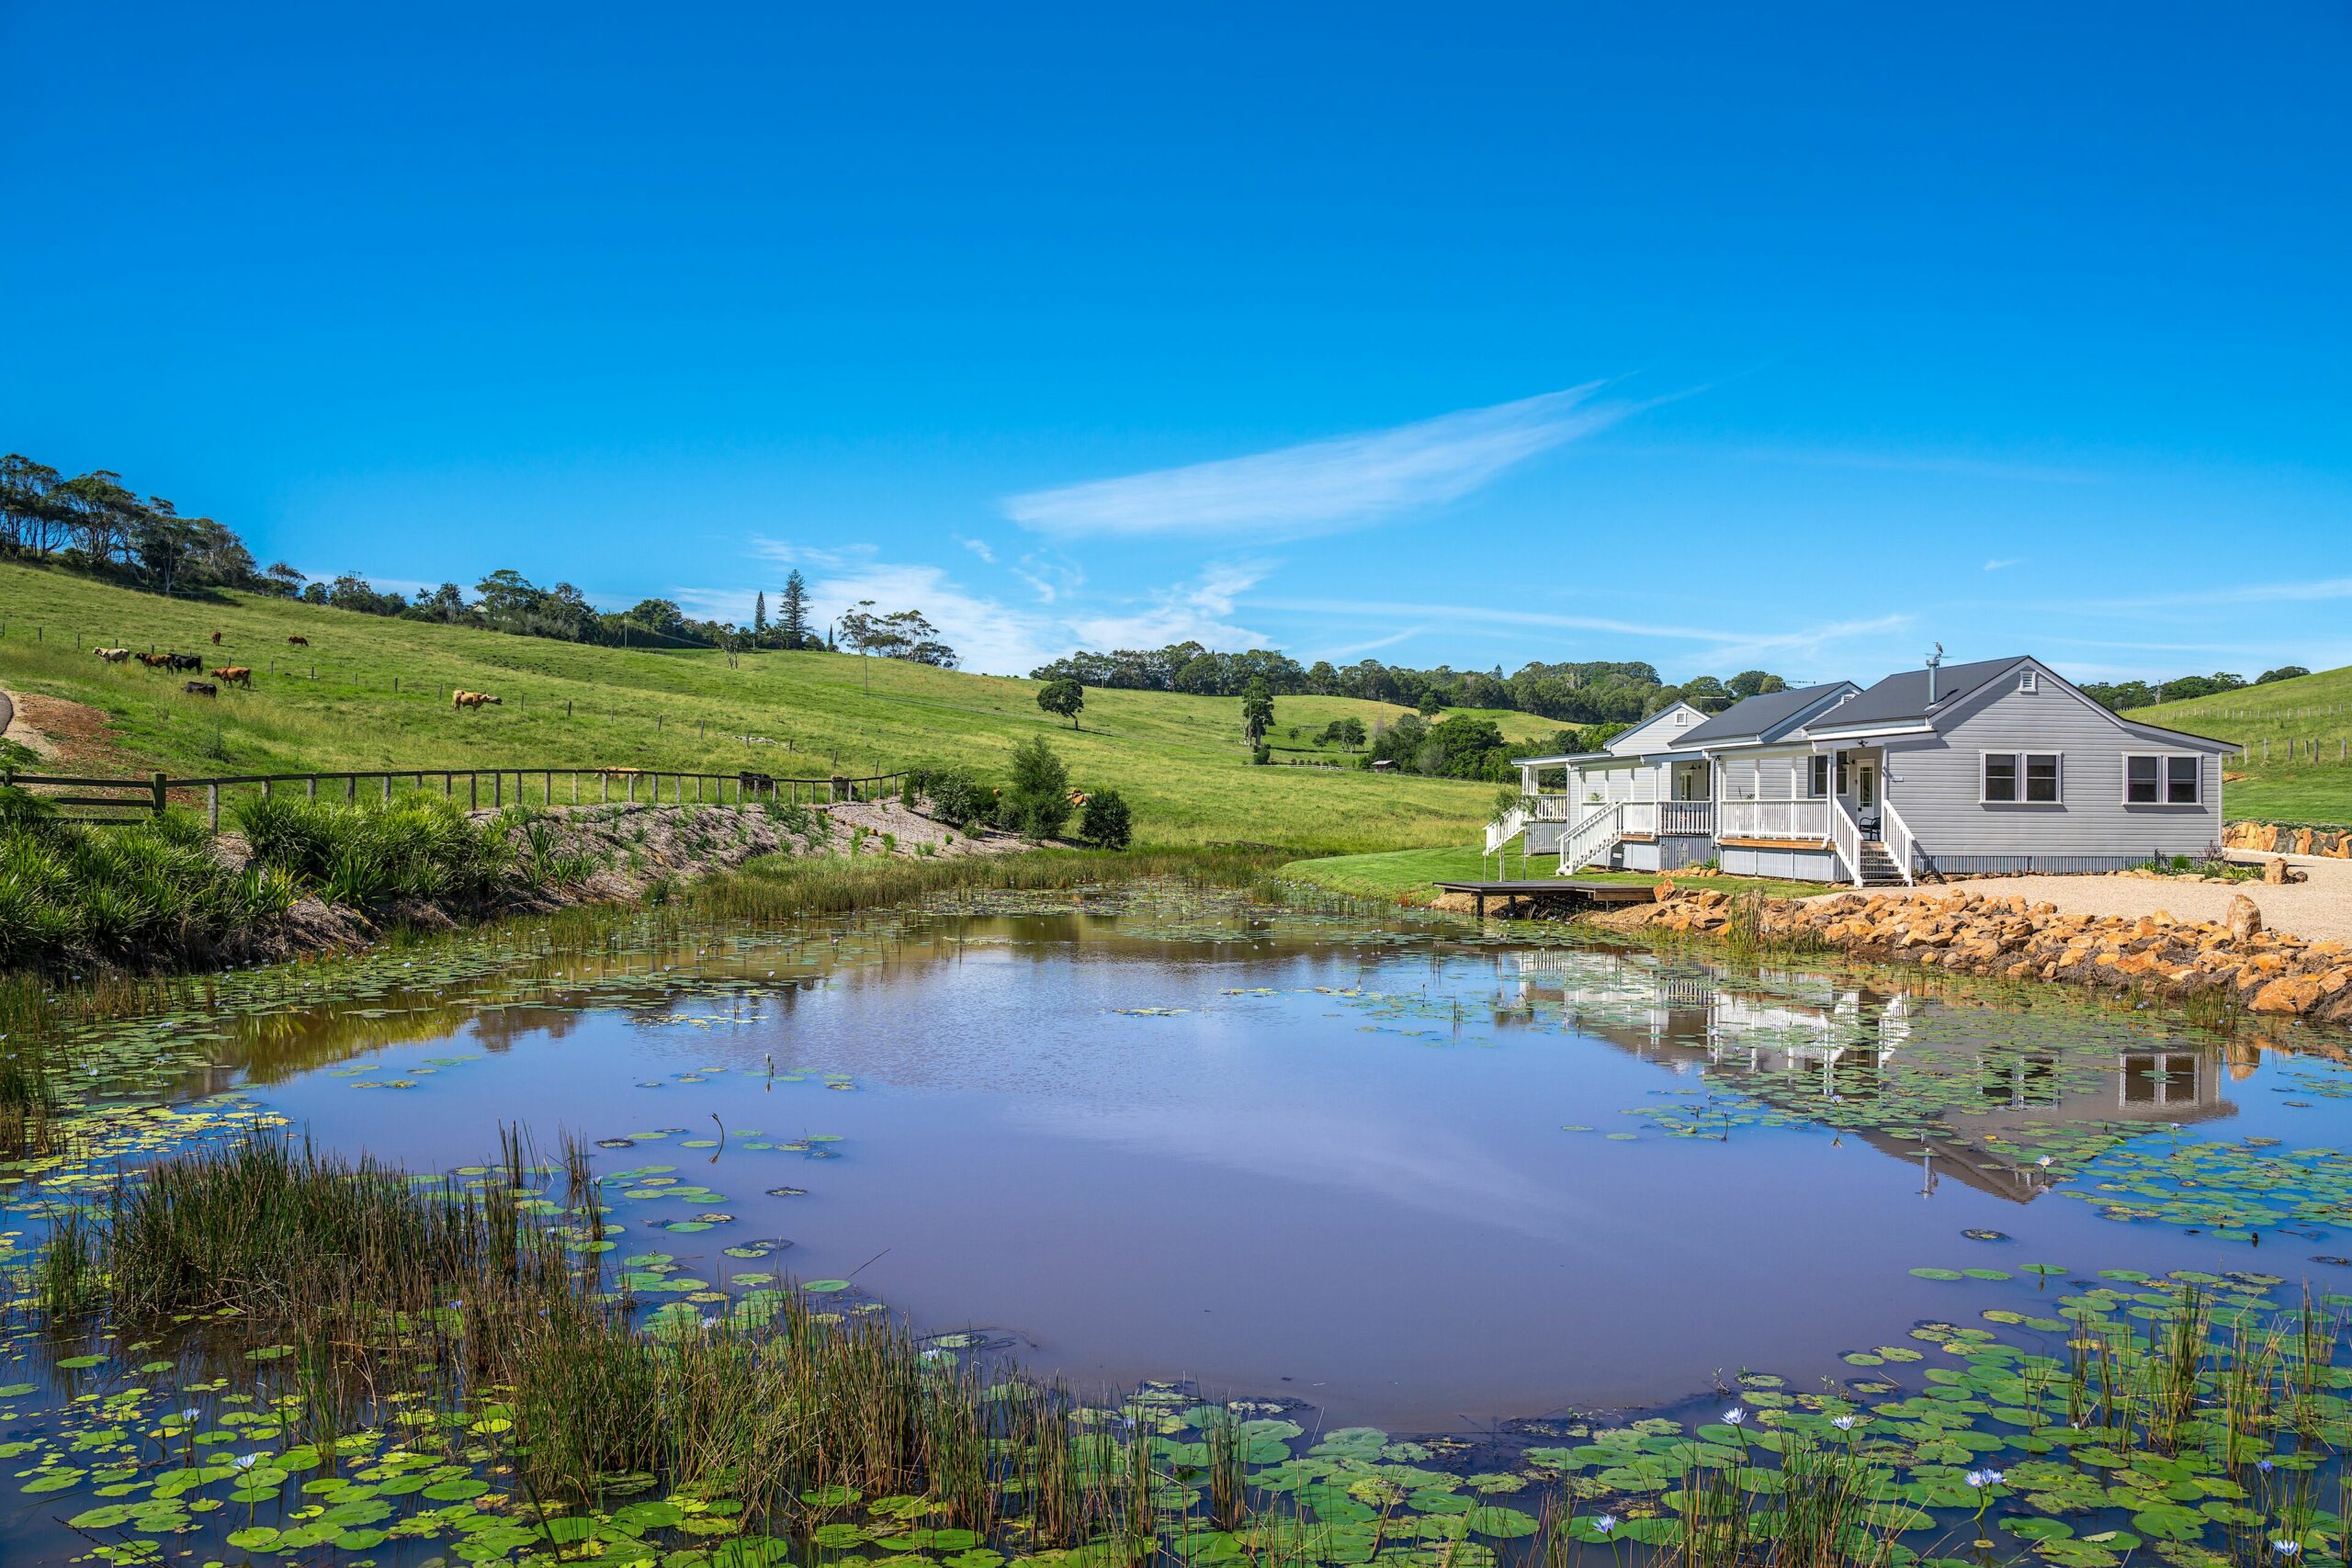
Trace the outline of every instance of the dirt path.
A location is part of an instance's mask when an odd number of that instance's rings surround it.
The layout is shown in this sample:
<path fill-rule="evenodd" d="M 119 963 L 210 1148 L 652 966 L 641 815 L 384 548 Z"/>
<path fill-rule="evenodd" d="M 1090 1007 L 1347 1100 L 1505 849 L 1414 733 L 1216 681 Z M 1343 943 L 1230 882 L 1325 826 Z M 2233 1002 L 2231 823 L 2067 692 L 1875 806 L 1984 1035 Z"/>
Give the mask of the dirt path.
<path fill-rule="evenodd" d="M 2277 886 L 2257 881 L 2228 886 L 2185 880 L 2107 875 L 2033 875 L 1968 880 L 1923 888 L 1919 891 L 1942 896 L 1960 889 L 1995 898 L 2022 897 L 2031 903 L 2049 902 L 2063 913 L 2136 918 L 2165 911 L 2182 920 L 2223 922 L 2232 897 L 2243 893 L 2261 910 L 2266 929 L 2295 934 L 2312 941 L 2352 942 L 2352 862 L 2314 857 L 2233 856 L 2248 861 L 2284 858 L 2308 873 L 2310 881 Z M 1827 895 L 1806 900 L 1810 904 L 1843 895 Z"/>

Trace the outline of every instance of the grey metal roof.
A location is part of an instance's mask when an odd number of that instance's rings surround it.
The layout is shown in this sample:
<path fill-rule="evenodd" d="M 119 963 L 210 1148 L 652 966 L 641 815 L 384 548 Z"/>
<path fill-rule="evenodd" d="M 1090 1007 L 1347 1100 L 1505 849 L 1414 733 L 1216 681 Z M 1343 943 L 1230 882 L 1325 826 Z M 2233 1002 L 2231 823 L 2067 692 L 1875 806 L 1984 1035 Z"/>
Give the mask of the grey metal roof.
<path fill-rule="evenodd" d="M 1678 744 L 1703 746 L 1754 739 L 1768 736 L 1829 695 L 1852 684 L 1842 681 L 1747 697 L 1681 736 Z"/>
<path fill-rule="evenodd" d="M 1924 721 L 1928 714 L 1928 671 L 1920 667 L 1886 677 L 1814 722 L 1818 728 L 1841 730 L 1867 726 L 1891 727 Z M 2007 658 L 1943 666 L 1935 671 L 1935 707 L 1940 710 L 1973 693 L 2025 660 L 2025 655 Z"/>

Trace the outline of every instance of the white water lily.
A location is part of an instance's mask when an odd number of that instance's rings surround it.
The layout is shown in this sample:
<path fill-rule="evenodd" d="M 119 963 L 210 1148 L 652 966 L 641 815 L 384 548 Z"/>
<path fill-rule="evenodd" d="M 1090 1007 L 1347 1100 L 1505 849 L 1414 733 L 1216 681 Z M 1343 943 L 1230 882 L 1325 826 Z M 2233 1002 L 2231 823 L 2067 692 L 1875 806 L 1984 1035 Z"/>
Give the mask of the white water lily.
<path fill-rule="evenodd" d="M 1856 1417 L 1847 1415 L 1833 1418 L 1832 1425 L 1841 1431 L 1850 1431 L 1857 1424 Z"/>
<path fill-rule="evenodd" d="M 2271 1543 L 2279 1555 L 2292 1558 L 2301 1551 L 2301 1544 L 2299 1540 L 2291 1539 L 2278 1539 Z"/>
<path fill-rule="evenodd" d="M 1614 1515 L 1604 1513 L 1594 1519 L 1593 1524 L 1597 1532 L 1605 1535 L 1612 1532 L 1618 1522 Z"/>
<path fill-rule="evenodd" d="M 260 1463 L 265 1456 L 257 1452 L 233 1456 L 231 1461 L 232 1467 L 241 1472 L 251 1470 Z"/>
<path fill-rule="evenodd" d="M 1722 1418 L 1724 1424 L 1736 1427 L 1742 1424 L 1747 1416 L 1743 1407 L 1735 1406 L 1724 1413 Z"/>

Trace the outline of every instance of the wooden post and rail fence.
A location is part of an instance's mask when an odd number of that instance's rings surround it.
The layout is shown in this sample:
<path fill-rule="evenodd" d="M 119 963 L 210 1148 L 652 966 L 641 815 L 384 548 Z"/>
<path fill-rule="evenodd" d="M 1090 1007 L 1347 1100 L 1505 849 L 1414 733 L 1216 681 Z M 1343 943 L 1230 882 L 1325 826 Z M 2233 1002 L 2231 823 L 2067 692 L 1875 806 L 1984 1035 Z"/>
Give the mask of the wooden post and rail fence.
<path fill-rule="evenodd" d="M 905 778 L 903 772 L 861 777 L 791 778 L 747 771 L 726 773 L 614 767 L 508 766 L 493 768 L 409 768 L 173 778 L 160 773 L 130 779 L 41 774 L 0 768 L 0 785 L 107 793 L 46 794 L 43 797 L 58 807 L 133 813 L 74 818 L 90 823 L 126 822 L 164 814 L 174 795 L 203 791 L 209 824 L 217 830 L 223 790 L 257 787 L 267 797 L 278 787 L 300 787 L 308 799 L 319 798 L 322 784 L 340 787 L 345 802 L 356 803 L 364 780 L 379 801 L 390 804 L 399 783 L 413 793 L 429 793 L 430 781 L 440 781 L 444 798 L 455 799 L 455 780 L 468 780 L 467 809 L 496 808 L 509 805 L 508 784 L 512 780 L 512 804 L 571 805 L 611 804 L 616 784 L 627 804 L 663 805 L 666 784 L 669 804 L 747 807 L 773 802 L 821 804 L 878 799 Z M 569 800 L 558 801 L 557 778 L 569 779 Z M 583 799 L 582 779 L 594 781 L 594 801 Z M 531 778 L 541 782 L 535 802 L 526 784 Z"/>

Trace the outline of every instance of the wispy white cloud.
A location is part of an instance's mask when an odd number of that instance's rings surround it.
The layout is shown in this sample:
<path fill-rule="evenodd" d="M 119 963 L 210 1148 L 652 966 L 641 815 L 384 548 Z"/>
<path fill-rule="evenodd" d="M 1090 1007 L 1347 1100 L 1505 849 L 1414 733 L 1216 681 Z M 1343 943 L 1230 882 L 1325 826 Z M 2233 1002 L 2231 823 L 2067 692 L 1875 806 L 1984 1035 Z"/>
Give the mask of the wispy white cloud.
<path fill-rule="evenodd" d="M 2046 608 L 2095 613 L 2124 613 L 2186 606 L 2207 607 L 2222 604 L 2324 603 L 2352 599 L 2352 577 L 2202 587 L 2193 590 L 2134 596 L 2077 600 L 2053 604 Z"/>
<path fill-rule="evenodd" d="M 1288 537 L 1368 524 L 1405 511 L 1443 503 L 1472 492 L 1520 462 L 1623 418 L 1634 404 L 1594 401 L 1600 382 L 1495 406 L 1459 412 L 1419 423 L 1262 453 L 1015 495 L 1003 503 L 1006 515 L 1025 526 L 1057 535 L 1226 534 L 1243 530 Z"/>
<path fill-rule="evenodd" d="M 1309 663 L 1317 660 L 1334 661 L 1357 658 L 1378 649 L 1394 646 L 1419 635 L 1428 628 L 1423 626 L 1416 625 L 1382 637 L 1324 649 L 1313 656 Z"/>
<path fill-rule="evenodd" d="M 983 540 L 955 535 L 956 541 L 986 563 L 993 564 L 997 558 L 992 547 Z"/>
<path fill-rule="evenodd" d="M 1998 571 L 2021 563 L 2024 558 L 1993 558 L 1985 562 L 1983 570 L 1987 572 Z"/>
<path fill-rule="evenodd" d="M 1076 562 L 1057 552 L 1035 551 L 1023 554 L 1019 566 L 1011 569 L 1014 575 L 1029 585 L 1041 602 L 1050 604 L 1077 593 L 1085 584 L 1085 574 Z"/>
<path fill-rule="evenodd" d="M 815 567 L 820 569 L 841 569 L 872 559 L 876 554 L 876 547 L 869 543 L 855 542 L 838 546 L 812 546 L 762 536 L 752 540 L 752 552 L 758 558 L 788 565 Z"/>
<path fill-rule="evenodd" d="M 1228 650 L 1268 646 L 1267 635 L 1231 622 L 1238 597 L 1263 579 L 1271 568 L 1262 562 L 1228 562 L 1208 565 L 1195 580 L 1153 594 L 1139 610 L 1074 616 L 1069 625 L 1080 646 L 1094 649 L 1151 649 L 1195 640 L 1211 649 Z"/>

